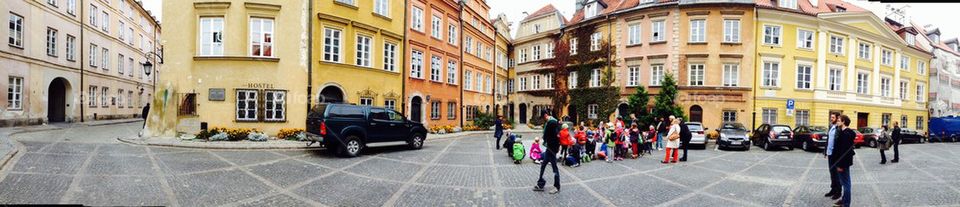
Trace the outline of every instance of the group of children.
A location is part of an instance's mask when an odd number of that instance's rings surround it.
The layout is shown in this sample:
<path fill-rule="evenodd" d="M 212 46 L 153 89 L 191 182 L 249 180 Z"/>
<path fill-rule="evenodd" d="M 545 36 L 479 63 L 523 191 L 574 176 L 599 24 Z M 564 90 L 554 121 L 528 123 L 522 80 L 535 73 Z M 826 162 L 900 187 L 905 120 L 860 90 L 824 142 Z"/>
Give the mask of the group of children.
<path fill-rule="evenodd" d="M 565 165 L 574 167 L 578 167 L 581 163 L 590 162 L 593 160 L 604 160 L 608 162 L 619 161 L 623 160 L 628 156 L 634 159 L 651 154 L 652 144 L 656 142 L 657 136 L 652 127 L 646 131 L 641 130 L 635 122 L 628 127 L 620 120 L 615 121 L 617 122 L 605 123 L 601 122 L 597 127 L 588 127 L 581 122 L 579 126 L 572 127 L 567 124 L 563 124 L 559 134 L 561 149 L 560 156 L 558 156 Z M 536 136 L 530 150 L 530 157 L 535 163 L 539 164 L 542 158 L 539 154 L 543 152 L 540 145 L 541 139 Z"/>

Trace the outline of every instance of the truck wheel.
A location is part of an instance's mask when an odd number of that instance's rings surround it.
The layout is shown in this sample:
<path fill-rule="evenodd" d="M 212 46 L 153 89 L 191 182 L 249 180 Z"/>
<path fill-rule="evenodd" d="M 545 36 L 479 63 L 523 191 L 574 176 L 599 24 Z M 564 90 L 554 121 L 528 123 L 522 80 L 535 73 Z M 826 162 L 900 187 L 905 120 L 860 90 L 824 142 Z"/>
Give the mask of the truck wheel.
<path fill-rule="evenodd" d="M 350 135 L 345 138 L 342 146 L 338 147 L 339 155 L 346 157 L 355 157 L 359 156 L 361 151 L 363 147 L 363 144 L 359 137 L 355 135 Z"/>
<path fill-rule="evenodd" d="M 423 145 L 424 137 L 422 134 L 416 133 L 411 136 L 410 140 L 408 140 L 409 147 L 412 149 L 421 149 Z"/>

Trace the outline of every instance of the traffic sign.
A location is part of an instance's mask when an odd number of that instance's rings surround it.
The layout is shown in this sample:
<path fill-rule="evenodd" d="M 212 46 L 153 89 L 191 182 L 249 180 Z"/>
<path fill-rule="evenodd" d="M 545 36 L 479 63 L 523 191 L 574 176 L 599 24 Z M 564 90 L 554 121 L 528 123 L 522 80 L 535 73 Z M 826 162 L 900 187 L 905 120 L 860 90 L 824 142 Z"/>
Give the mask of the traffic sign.
<path fill-rule="evenodd" d="M 795 100 L 793 99 L 787 99 L 786 106 L 786 115 L 789 116 L 793 116 L 795 107 Z"/>

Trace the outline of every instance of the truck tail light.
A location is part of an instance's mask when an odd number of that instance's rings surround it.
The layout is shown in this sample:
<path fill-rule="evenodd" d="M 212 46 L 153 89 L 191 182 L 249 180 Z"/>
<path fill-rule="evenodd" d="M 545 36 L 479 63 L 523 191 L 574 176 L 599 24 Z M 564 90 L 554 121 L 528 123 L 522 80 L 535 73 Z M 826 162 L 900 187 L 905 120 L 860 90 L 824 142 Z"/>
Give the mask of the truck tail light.
<path fill-rule="evenodd" d="M 327 128 L 325 123 L 323 122 L 321 122 L 320 127 L 320 134 L 321 136 L 325 136 L 327 132 Z"/>

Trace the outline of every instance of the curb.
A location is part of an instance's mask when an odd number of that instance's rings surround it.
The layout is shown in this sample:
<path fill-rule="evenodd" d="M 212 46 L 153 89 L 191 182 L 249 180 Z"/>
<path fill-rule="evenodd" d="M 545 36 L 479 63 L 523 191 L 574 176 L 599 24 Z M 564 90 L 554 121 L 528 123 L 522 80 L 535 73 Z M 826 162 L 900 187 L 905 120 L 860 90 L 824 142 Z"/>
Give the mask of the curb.
<path fill-rule="evenodd" d="M 90 124 L 82 124 L 81 122 L 81 125 L 88 126 L 101 126 L 119 124 L 132 123 L 136 122 L 143 121 L 142 119 L 130 119 L 132 120 L 128 120 L 113 122 L 102 123 Z"/>
<path fill-rule="evenodd" d="M 306 146 L 306 142 L 300 146 L 262 146 L 252 145 L 224 146 L 200 145 L 187 143 L 180 141 L 177 143 L 152 143 L 134 140 L 132 140 L 125 138 L 117 138 L 118 141 L 125 143 L 137 145 L 152 146 L 170 147 L 181 148 L 204 149 L 239 149 L 243 150 L 266 149 L 295 149 L 304 150 L 323 149 L 317 145 L 311 146 Z M 229 141 L 224 143 L 230 143 Z"/>

